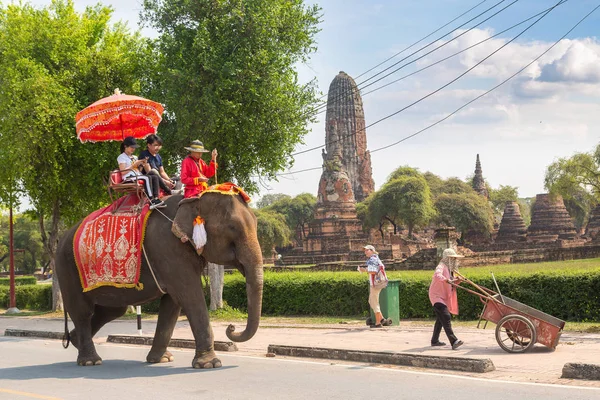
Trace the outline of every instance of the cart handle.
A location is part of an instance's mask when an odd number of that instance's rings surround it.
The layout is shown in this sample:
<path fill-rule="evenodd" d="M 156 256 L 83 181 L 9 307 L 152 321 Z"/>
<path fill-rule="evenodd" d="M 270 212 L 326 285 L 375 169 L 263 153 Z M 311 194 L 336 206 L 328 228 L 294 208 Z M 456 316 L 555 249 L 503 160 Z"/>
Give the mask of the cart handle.
<path fill-rule="evenodd" d="M 457 271 L 454 271 L 455 276 L 456 275 L 462 280 L 470 284 L 479 290 L 485 295 L 491 296 L 500 294 L 486 287 L 479 285 L 476 284 L 472 281 L 465 277 Z"/>
<path fill-rule="evenodd" d="M 485 287 L 476 284 L 456 271 L 454 271 L 455 276 L 456 275 L 463 281 L 470 284 L 479 290 L 481 292 L 477 292 L 471 289 L 466 288 L 461 286 L 453 282 L 447 282 L 451 285 L 476 295 L 479 296 L 481 303 L 486 304 L 490 300 L 494 301 L 500 304 L 503 304 L 503 302 L 493 297 L 493 295 L 499 294 Z"/>

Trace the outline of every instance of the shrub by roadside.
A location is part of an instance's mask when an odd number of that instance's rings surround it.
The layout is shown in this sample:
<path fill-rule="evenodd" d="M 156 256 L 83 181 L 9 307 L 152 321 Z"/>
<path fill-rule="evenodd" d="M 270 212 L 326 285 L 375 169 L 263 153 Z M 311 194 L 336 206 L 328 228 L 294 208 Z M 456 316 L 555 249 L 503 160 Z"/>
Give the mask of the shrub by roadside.
<path fill-rule="evenodd" d="M 263 315 L 366 315 L 368 311 L 368 289 L 365 275 L 351 272 L 295 272 L 271 273 L 266 271 L 263 293 Z M 570 321 L 600 321 L 600 272 L 564 271 L 554 271 L 545 274 L 539 273 L 519 274 L 514 272 L 495 275 L 502 294 L 558 318 Z M 434 315 L 428 298 L 428 289 L 431 279 L 431 271 L 406 272 L 402 271 L 392 271 L 387 274 L 392 279 L 400 279 L 399 286 L 400 318 L 430 318 Z M 245 279 L 238 273 L 226 276 L 223 297 L 231 307 L 246 309 Z M 459 290 L 460 319 L 470 320 L 478 319 L 483 306 L 478 296 Z M 492 289 L 494 285 L 488 271 L 469 270 L 468 277 L 476 283 Z"/>
<path fill-rule="evenodd" d="M 15 287 L 16 304 L 17 308 L 33 310 L 48 311 L 52 309 L 52 285 L 20 285 Z M 8 309 L 10 300 L 8 286 L 0 286 L 0 304 Z"/>
<path fill-rule="evenodd" d="M 263 292 L 263 314 L 274 316 L 319 316 L 368 315 L 368 290 L 366 275 L 353 272 L 272 272 L 266 271 Z M 498 273 L 496 277 L 503 295 L 564 320 L 571 321 L 600 321 L 600 271 L 555 270 L 545 273 L 522 273 L 512 272 Z M 407 272 L 403 271 L 389 271 L 389 278 L 399 280 L 400 319 L 430 318 L 434 315 L 427 296 L 432 271 Z M 43 311 L 51 309 L 51 285 L 23 285 L 16 287 L 17 307 Z M 231 307 L 246 310 L 246 298 L 245 279 L 238 273 L 226 274 L 223 298 Z M 478 296 L 459 290 L 460 319 L 477 320 L 483 306 Z M 494 285 L 488 270 L 469 269 L 462 272 L 475 283 L 493 289 Z M 7 286 L 0 286 L 0 305 L 8 307 L 9 298 Z M 159 300 L 143 305 L 143 312 L 158 313 Z"/>
<path fill-rule="evenodd" d="M 19 276 L 15 277 L 15 286 L 26 285 L 34 285 L 37 283 L 37 279 L 33 276 Z M 9 286 L 10 284 L 10 279 L 8 278 L 0 278 L 0 286 Z"/>

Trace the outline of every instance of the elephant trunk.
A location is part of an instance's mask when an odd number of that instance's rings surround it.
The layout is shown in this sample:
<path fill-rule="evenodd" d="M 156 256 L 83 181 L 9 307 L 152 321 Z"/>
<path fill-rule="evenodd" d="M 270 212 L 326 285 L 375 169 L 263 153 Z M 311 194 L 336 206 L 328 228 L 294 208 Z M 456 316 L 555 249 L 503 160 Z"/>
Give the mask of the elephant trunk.
<path fill-rule="evenodd" d="M 234 325 L 229 325 L 226 331 L 227 338 L 235 342 L 243 342 L 252 338 L 258 329 L 261 314 L 263 287 L 263 271 L 262 258 L 259 251 L 259 262 L 254 262 L 251 264 L 244 264 L 246 281 L 247 300 L 248 304 L 247 308 L 248 312 L 247 324 L 244 331 L 236 333 Z M 245 265 L 250 265 L 249 269 Z"/>

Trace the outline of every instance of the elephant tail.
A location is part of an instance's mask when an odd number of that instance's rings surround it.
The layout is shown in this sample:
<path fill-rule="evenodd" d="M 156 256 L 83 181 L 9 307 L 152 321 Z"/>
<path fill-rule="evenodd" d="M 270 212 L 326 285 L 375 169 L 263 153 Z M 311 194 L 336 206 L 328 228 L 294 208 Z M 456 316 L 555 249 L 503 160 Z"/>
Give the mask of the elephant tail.
<path fill-rule="evenodd" d="M 68 323 L 66 307 L 64 308 L 65 328 L 65 333 L 62 340 L 62 344 L 65 349 L 67 349 L 69 346 L 71 340 L 70 333 L 68 329 Z"/>

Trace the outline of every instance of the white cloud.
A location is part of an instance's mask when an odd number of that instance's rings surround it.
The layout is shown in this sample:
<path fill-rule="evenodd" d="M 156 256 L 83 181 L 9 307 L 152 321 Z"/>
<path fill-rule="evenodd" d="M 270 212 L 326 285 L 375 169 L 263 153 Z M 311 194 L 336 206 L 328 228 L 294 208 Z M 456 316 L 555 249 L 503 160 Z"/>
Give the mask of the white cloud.
<path fill-rule="evenodd" d="M 544 66 L 541 71 L 540 80 L 548 82 L 565 82 L 588 83 L 600 83 L 600 47 L 598 43 L 589 39 L 582 40 L 584 41 L 577 40 L 572 42 L 572 44 L 561 57 Z"/>

